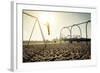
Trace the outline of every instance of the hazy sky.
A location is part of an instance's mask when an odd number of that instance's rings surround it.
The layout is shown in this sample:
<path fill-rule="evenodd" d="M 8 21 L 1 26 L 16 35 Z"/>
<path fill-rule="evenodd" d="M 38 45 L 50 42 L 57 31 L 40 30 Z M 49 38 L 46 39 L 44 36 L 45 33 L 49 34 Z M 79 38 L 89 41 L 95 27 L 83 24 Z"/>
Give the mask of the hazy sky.
<path fill-rule="evenodd" d="M 91 20 L 91 14 L 89 13 L 81 13 L 65 12 L 58 12 L 42 11 L 37 11 L 23 10 L 23 12 L 30 14 L 34 16 L 38 17 L 42 30 L 46 40 L 51 40 L 55 38 L 59 38 L 60 36 L 60 31 L 62 27 L 68 26 L 82 22 L 89 20 Z M 23 40 L 29 40 L 30 35 L 32 30 L 32 28 L 36 19 L 24 14 L 23 15 Z M 38 23 L 36 23 L 36 25 L 32 35 L 31 40 L 43 40 L 42 37 Z M 77 27 L 74 27 L 72 31 L 73 35 L 80 35 L 79 30 Z M 85 37 L 86 31 L 85 33 L 86 28 L 85 30 L 85 25 L 83 24 L 80 26 L 82 30 L 82 37 Z M 91 25 L 89 22 L 88 27 L 88 36 L 90 39 L 91 31 Z M 65 31 L 62 31 L 63 35 L 69 35 L 69 32 L 67 30 L 63 30 Z M 50 31 L 50 35 L 48 35 L 47 25 L 49 24 Z"/>

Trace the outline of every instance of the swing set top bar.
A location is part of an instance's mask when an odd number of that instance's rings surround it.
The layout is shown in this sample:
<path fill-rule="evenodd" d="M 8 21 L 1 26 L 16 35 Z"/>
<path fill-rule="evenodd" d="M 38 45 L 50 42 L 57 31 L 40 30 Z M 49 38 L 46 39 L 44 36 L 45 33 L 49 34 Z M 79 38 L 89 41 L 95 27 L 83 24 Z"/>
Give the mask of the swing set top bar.
<path fill-rule="evenodd" d="M 91 20 L 89 20 L 87 21 L 76 24 L 74 24 L 70 26 L 64 27 L 62 28 L 68 28 L 73 26 L 77 26 L 82 24 L 91 22 Z"/>
<path fill-rule="evenodd" d="M 87 21 L 76 24 L 71 25 L 74 26 L 86 23 L 91 22 L 91 20 L 89 20 Z"/>
<path fill-rule="evenodd" d="M 25 14 L 33 18 L 39 19 L 37 17 L 27 13 L 23 12 Z"/>

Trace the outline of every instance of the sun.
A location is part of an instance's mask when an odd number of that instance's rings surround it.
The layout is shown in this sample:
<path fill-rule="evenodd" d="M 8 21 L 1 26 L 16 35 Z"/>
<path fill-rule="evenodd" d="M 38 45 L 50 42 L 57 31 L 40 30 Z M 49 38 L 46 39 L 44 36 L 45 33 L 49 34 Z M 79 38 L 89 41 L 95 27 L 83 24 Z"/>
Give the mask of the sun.
<path fill-rule="evenodd" d="M 46 24 L 47 22 L 51 22 L 49 20 L 51 17 L 49 13 L 43 12 L 45 13 L 42 13 L 40 14 L 39 19 L 41 23 L 42 24 Z"/>

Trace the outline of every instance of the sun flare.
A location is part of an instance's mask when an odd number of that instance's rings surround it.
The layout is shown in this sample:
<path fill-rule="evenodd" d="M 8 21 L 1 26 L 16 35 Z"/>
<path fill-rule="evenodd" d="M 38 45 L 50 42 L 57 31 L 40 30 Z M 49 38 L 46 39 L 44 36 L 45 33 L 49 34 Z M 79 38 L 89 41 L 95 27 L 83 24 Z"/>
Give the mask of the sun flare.
<path fill-rule="evenodd" d="M 49 13 L 41 13 L 39 17 L 40 23 L 42 24 L 46 24 L 47 22 L 51 22 L 49 20 L 51 17 Z"/>

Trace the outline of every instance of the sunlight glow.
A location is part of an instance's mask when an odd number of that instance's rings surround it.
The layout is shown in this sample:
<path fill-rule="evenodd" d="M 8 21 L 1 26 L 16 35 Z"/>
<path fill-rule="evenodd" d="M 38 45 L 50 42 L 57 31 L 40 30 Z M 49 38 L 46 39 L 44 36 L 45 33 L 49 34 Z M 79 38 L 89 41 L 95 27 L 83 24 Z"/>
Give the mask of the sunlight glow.
<path fill-rule="evenodd" d="M 50 15 L 47 13 L 41 13 L 39 17 L 39 20 L 41 24 L 46 24 L 48 21 L 49 23 Z"/>

